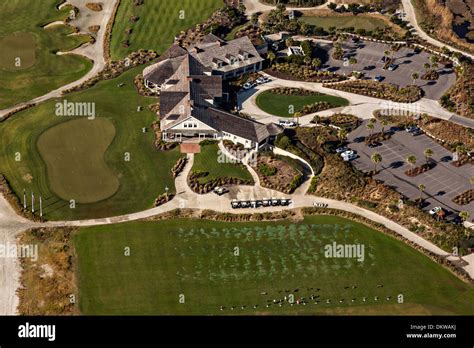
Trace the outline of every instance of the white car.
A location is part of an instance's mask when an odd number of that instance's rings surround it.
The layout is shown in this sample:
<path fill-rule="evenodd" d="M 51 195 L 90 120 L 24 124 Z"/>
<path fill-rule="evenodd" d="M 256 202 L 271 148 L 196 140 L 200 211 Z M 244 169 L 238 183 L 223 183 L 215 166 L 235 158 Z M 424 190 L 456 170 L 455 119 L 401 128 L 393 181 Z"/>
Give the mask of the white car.
<path fill-rule="evenodd" d="M 349 148 L 345 146 L 341 147 L 340 147 L 336 149 L 336 153 L 341 154 L 349 150 Z"/>
<path fill-rule="evenodd" d="M 442 211 L 442 208 L 438 206 L 437 206 L 433 208 L 429 211 L 430 216 L 431 215 L 433 215 L 437 214 Z"/>
<path fill-rule="evenodd" d="M 351 153 L 345 153 L 341 154 L 342 157 L 344 161 L 349 162 L 347 161 L 351 161 L 357 158 L 357 155 L 353 152 Z"/>
<path fill-rule="evenodd" d="M 341 153 L 341 156 L 344 157 L 355 155 L 355 151 L 350 149 L 347 150 Z"/>
<path fill-rule="evenodd" d="M 248 90 L 254 87 L 254 83 L 248 82 L 246 82 L 243 86 L 244 91 L 245 90 Z"/>
<path fill-rule="evenodd" d="M 256 80 L 257 85 L 258 84 L 262 84 L 266 82 L 267 82 L 265 77 L 263 76 L 262 76 L 260 77 Z"/>
<path fill-rule="evenodd" d="M 279 120 L 279 125 L 285 127 L 294 127 L 296 126 L 296 122 L 289 120 Z"/>

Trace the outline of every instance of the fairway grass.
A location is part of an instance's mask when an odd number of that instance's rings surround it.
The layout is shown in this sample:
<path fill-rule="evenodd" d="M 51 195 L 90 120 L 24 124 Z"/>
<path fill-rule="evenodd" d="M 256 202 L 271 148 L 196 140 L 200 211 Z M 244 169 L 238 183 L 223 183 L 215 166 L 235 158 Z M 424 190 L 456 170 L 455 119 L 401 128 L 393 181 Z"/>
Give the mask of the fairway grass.
<path fill-rule="evenodd" d="M 262 110 L 272 115 L 283 117 L 293 117 L 295 113 L 300 111 L 305 105 L 309 105 L 318 102 L 327 102 L 331 104 L 335 107 L 344 106 L 348 105 L 348 101 L 346 99 L 339 97 L 321 94 L 322 95 L 309 96 L 287 95 L 281 96 L 283 95 L 274 94 L 270 89 L 259 94 L 256 99 L 257 106 Z M 290 111 L 294 111 L 294 113 L 290 113 Z M 294 108 L 290 108 L 291 105 Z"/>
<path fill-rule="evenodd" d="M 30 33 L 23 33 L 14 33 L 6 36 L 0 40 L 0 52 L 3 52 L 0 56 L 0 69 L 12 70 L 19 69 L 25 69 L 30 67 L 35 63 L 36 53 L 36 41 L 34 36 Z"/>
<path fill-rule="evenodd" d="M 149 49 L 154 50 L 161 54 L 173 43 L 175 36 L 199 23 L 204 22 L 216 10 L 224 6 L 223 0 L 161 0 L 145 1 L 143 5 L 139 6 L 134 6 L 132 0 L 121 1 L 113 27 L 111 43 L 111 55 L 112 59 L 117 60 L 126 56 L 131 52 L 141 49 Z M 129 20 L 133 15 L 140 18 L 137 22 L 133 23 Z M 122 42 L 128 38 L 131 46 L 123 47 Z M 129 37 L 125 32 L 129 28 L 133 30 Z"/>
<path fill-rule="evenodd" d="M 287 221 L 251 223 L 229 223 L 191 219 L 183 219 L 154 222 L 137 222 L 80 229 L 74 236 L 78 271 L 79 304 L 81 313 L 88 315 L 168 315 L 232 315 L 324 314 L 350 315 L 365 314 L 401 315 L 406 314 L 474 314 L 474 289 L 472 285 L 464 283 L 448 271 L 417 251 L 397 240 L 358 223 L 332 216 L 312 216 L 299 223 Z M 326 258 L 324 250 L 325 246 L 334 243 L 364 245 L 365 255 L 363 262 L 347 258 Z M 318 297 L 307 304 L 290 306 L 287 302 L 281 307 L 274 304 L 267 308 L 267 303 L 291 295 L 308 298 L 313 294 Z M 399 294 L 403 294 L 403 303 L 396 302 Z M 125 247 L 130 248 L 130 256 L 124 256 Z M 180 295 L 184 295 L 185 303 L 179 303 Z"/>
<path fill-rule="evenodd" d="M 142 97 L 138 94 L 133 83 L 133 78 L 142 71 L 143 67 L 138 67 L 123 74 L 118 78 L 101 82 L 89 89 L 68 95 L 64 98 L 49 101 L 16 114 L 0 124 L 0 173 L 4 174 L 18 197 L 23 198 L 23 189 L 29 194 L 33 191 L 36 197 L 42 195 L 44 217 L 50 220 L 70 220 L 100 218 L 126 214 L 144 210 L 151 208 L 157 196 L 166 192 L 174 193 L 175 188 L 171 170 L 179 157 L 179 148 L 162 153 L 153 147 L 154 135 L 149 126 L 157 119 L 156 115 L 148 110 L 147 106 L 156 103 L 158 99 Z M 119 184 L 118 190 L 110 197 L 91 204 L 83 204 L 77 203 L 74 209 L 70 209 L 70 202 L 61 197 L 70 197 L 78 196 L 77 187 L 70 186 L 72 180 L 82 180 L 79 175 L 86 172 L 88 181 L 77 184 L 90 189 L 94 187 L 111 185 L 115 187 L 114 178 L 118 178 Z M 65 98 L 69 103 L 78 102 L 95 103 L 96 118 L 92 120 L 81 119 L 80 123 L 70 117 L 55 115 L 57 101 L 63 103 Z M 50 172 L 44 160 L 51 161 L 47 156 L 60 155 L 62 159 L 73 150 L 83 155 L 88 148 L 91 152 L 87 158 L 73 158 L 67 160 L 73 167 L 81 163 L 90 168 L 84 168 L 72 178 L 63 178 L 71 173 L 72 168 L 60 163 L 55 164 L 54 172 Z M 104 149 L 110 138 L 110 134 L 99 134 L 99 129 L 88 134 L 77 128 L 79 124 L 92 126 L 111 122 L 116 132 L 113 141 L 104 153 Z M 45 131 L 55 131 L 54 126 L 67 124 L 65 131 L 60 135 L 66 142 L 46 138 L 37 143 Z M 113 174 L 112 182 L 104 182 L 104 171 L 99 178 L 90 172 L 99 168 L 90 165 L 94 162 Z M 54 192 L 59 189 L 57 185 L 61 185 L 61 196 Z M 108 188 L 106 193 L 102 192 L 104 196 L 112 192 L 112 188 Z M 70 148 L 74 143 L 82 147 L 75 149 Z M 45 155 L 45 159 L 39 154 L 39 147 Z M 59 141 L 65 149 L 57 149 Z M 142 106 L 144 111 L 137 111 L 137 106 Z M 149 128 L 146 133 L 141 132 L 143 128 Z M 21 157 L 17 162 L 17 154 Z M 87 199 L 91 199 L 89 191 Z M 123 83 L 123 87 L 116 87 Z M 105 139 L 98 139 L 101 135 Z"/>
<path fill-rule="evenodd" d="M 0 16 L 0 110 L 30 100 L 78 79 L 87 73 L 92 67 L 92 62 L 84 57 L 70 54 L 66 55 L 57 55 L 56 52 L 71 50 L 90 40 L 89 35 L 69 35 L 74 31 L 70 26 L 60 25 L 44 29 L 43 25 L 56 20 L 64 20 L 69 14 L 68 5 L 61 10 L 57 10 L 55 6 L 59 1 L 55 0 L 27 1 L 23 0 L 11 0 L 2 2 L 2 10 Z M 16 58 L 20 58 L 20 66 L 15 65 Z"/>
<path fill-rule="evenodd" d="M 198 179 L 201 184 L 204 184 L 212 180 L 220 178 L 235 178 L 247 181 L 252 181 L 253 179 L 251 175 L 244 165 L 240 164 L 234 163 L 227 157 L 221 153 L 217 144 L 210 144 L 206 145 L 202 145 L 200 153 L 194 155 L 194 162 L 192 170 L 206 172 L 210 173 L 206 176 Z"/>
<path fill-rule="evenodd" d="M 74 120 L 57 125 L 45 131 L 38 139 L 38 150 L 46 164 L 50 187 L 53 192 L 66 201 L 74 200 L 78 203 L 94 203 L 110 197 L 118 190 L 119 184 L 118 178 L 107 165 L 104 160 L 104 156 L 116 133 L 114 125 L 110 120 L 102 118 L 92 120 L 84 119 Z"/>

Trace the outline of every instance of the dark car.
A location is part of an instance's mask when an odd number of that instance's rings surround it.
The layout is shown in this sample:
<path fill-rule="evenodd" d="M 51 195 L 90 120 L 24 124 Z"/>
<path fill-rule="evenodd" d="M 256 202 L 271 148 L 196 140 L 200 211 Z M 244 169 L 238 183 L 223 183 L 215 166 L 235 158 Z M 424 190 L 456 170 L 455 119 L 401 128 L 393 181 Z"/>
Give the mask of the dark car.
<path fill-rule="evenodd" d="M 377 141 L 375 141 L 368 144 L 369 149 L 370 148 L 374 148 L 379 146 L 383 144 L 382 143 Z"/>

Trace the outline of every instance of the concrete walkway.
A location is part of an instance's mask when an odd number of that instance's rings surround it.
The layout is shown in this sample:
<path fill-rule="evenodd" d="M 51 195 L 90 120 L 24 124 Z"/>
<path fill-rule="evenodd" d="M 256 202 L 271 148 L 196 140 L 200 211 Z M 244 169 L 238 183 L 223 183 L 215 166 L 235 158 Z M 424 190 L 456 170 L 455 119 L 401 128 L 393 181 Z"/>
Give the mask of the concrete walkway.
<path fill-rule="evenodd" d="M 61 97 L 63 91 L 79 85 L 93 77 L 103 70 L 106 64 L 104 54 L 104 42 L 107 24 L 111 18 L 115 6 L 118 0 L 103 1 L 103 10 L 97 13 L 101 15 L 100 28 L 100 29 L 96 37 L 96 41 L 94 44 L 82 46 L 77 49 L 70 52 L 72 54 L 80 54 L 94 61 L 93 68 L 85 75 L 79 79 L 66 85 L 62 86 L 55 90 L 51 91 L 46 94 L 24 102 L 0 111 L 0 121 L 2 121 L 7 114 L 24 106 L 30 104 L 37 104 L 49 100 L 49 99 Z M 85 8 L 85 3 L 90 1 L 78 0 L 68 0 L 67 2 L 78 7 L 81 12 L 91 11 Z M 70 22 L 74 26 L 74 20 Z"/>
<path fill-rule="evenodd" d="M 263 13 L 268 12 L 277 7 L 275 6 L 265 4 L 258 0 L 243 0 L 243 3 L 246 8 L 246 13 L 249 18 L 252 14 L 257 13 Z M 326 3 L 319 6 L 309 7 L 286 7 L 287 10 L 307 10 L 327 8 L 327 3 Z"/>
<path fill-rule="evenodd" d="M 474 60 L 474 55 L 465 51 L 455 48 L 445 43 L 439 41 L 433 38 L 426 33 L 422 30 L 418 23 L 413 5 L 411 0 L 402 0 L 402 4 L 405 11 L 407 20 L 408 20 L 415 30 L 419 37 L 431 44 L 439 48 L 446 47 L 453 51 L 461 53 L 469 57 Z"/>

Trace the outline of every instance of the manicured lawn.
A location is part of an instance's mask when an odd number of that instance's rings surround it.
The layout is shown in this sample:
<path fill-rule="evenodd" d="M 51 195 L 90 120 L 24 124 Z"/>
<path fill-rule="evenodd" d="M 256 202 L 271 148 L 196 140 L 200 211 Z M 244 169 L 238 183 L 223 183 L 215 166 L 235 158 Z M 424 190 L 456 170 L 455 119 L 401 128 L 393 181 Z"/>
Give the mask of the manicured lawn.
<path fill-rule="evenodd" d="M 61 86 L 78 79 L 89 71 L 93 63 L 86 58 L 75 55 L 56 55 L 56 51 L 65 51 L 70 50 L 89 40 L 89 36 L 85 35 L 66 36 L 72 32 L 71 28 L 63 25 L 55 26 L 44 30 L 41 26 L 53 21 L 66 19 L 70 10 L 66 7 L 59 12 L 55 7 L 59 0 L 30 1 L 20 0 L 12 0 L 2 3 L 0 14 L 0 56 L 0 109 L 6 108 L 44 94 Z M 16 66 L 16 58 L 20 58 L 20 65 Z"/>
<path fill-rule="evenodd" d="M 214 179 L 228 177 L 238 178 L 244 180 L 252 180 L 252 176 L 244 166 L 240 164 L 231 163 L 229 159 L 225 156 L 220 154 L 219 149 L 217 144 L 210 144 L 201 146 L 201 153 L 195 155 L 192 171 L 201 171 L 208 172 L 208 175 L 199 179 L 199 183 L 205 183 Z"/>
<path fill-rule="evenodd" d="M 331 27 L 335 27 L 337 29 L 353 27 L 355 30 L 360 29 L 364 29 L 370 31 L 376 29 L 383 29 L 387 27 L 386 23 L 382 20 L 377 18 L 360 15 L 355 16 L 304 16 L 300 19 L 309 24 L 321 27 L 325 30 L 327 30 Z"/>
<path fill-rule="evenodd" d="M 89 120 L 55 115 L 57 101 L 62 103 L 64 99 L 52 100 L 17 114 L 0 124 L 0 172 L 6 176 L 18 196 L 23 197 L 23 190 L 34 191 L 36 196 L 42 195 L 45 217 L 52 220 L 97 218 L 124 214 L 149 209 L 158 195 L 164 193 L 167 186 L 174 193 L 174 182 L 170 170 L 179 158 L 179 149 L 162 153 L 152 147 L 154 136 L 150 130 L 145 133 L 141 132 L 143 127 L 149 127 L 157 116 L 147 109 L 147 105 L 156 103 L 156 99 L 141 97 L 136 91 L 132 80 L 144 67 L 139 67 L 125 73 L 117 79 L 102 82 L 87 90 L 68 95 L 64 98 L 69 102 L 88 102 L 95 103 L 96 120 Z M 69 200 L 65 201 L 62 197 L 74 197 L 78 192 L 79 187 L 87 189 L 87 197 L 81 197 L 91 201 L 94 188 L 102 184 L 107 190 L 100 191 L 102 196 L 94 199 L 104 198 L 115 189 L 114 182 L 118 178 L 119 184 L 117 191 L 110 197 L 91 204 L 77 204 L 75 209 L 69 209 Z M 61 139 L 55 140 L 49 136 L 49 132 L 55 133 L 59 130 Z M 103 125 L 110 123 L 114 126 L 115 135 L 110 145 L 112 128 Z M 57 160 L 68 161 L 68 165 L 61 163 L 52 163 Z M 20 161 L 14 160 L 17 153 L 21 155 Z M 143 106 L 143 111 L 137 112 L 137 106 Z M 75 158 L 67 159 L 66 156 L 74 154 Z M 102 182 L 107 176 L 112 181 Z M 127 152 L 130 156 L 130 161 L 126 161 Z M 116 86 L 124 82 L 123 88 Z M 44 159 L 39 152 L 39 148 L 44 155 Z M 88 127 L 100 127 L 94 130 Z M 65 174 L 72 177 L 64 178 Z M 81 130 L 80 125 L 86 126 Z"/>
<path fill-rule="evenodd" d="M 289 114 L 290 106 L 292 106 L 295 113 L 301 110 L 305 105 L 309 105 L 318 102 L 327 102 L 336 107 L 348 105 L 348 101 L 346 99 L 338 97 L 321 94 L 322 95 L 308 96 L 284 95 L 284 96 L 272 93 L 270 89 L 259 94 L 256 99 L 257 106 L 264 111 L 275 116 L 286 117 L 293 117 L 293 114 Z"/>
<path fill-rule="evenodd" d="M 470 314 L 474 313 L 474 286 L 462 282 L 448 271 L 405 244 L 363 225 L 335 217 L 314 216 L 297 223 L 286 221 L 259 223 L 227 223 L 193 219 L 179 219 L 154 222 L 137 222 L 81 229 L 74 237 L 77 256 L 77 282 L 79 290 L 79 303 L 81 314 L 100 315 L 202 314 L 206 315 L 257 314 L 267 315 L 286 314 Z M 326 258 L 325 247 L 334 242 L 341 244 L 364 244 L 365 259 L 361 262 L 353 258 Z M 308 299 L 313 294 L 318 297 L 306 304 L 290 306 L 287 302 L 281 307 L 274 304 L 267 308 L 267 303 L 291 295 Z M 404 304 L 397 303 L 398 294 L 403 294 Z M 126 247 L 130 248 L 130 256 L 123 255 Z M 180 295 L 184 295 L 184 303 L 179 303 Z"/>
<path fill-rule="evenodd" d="M 198 23 L 204 22 L 217 9 L 223 7 L 224 3 L 222 0 L 161 0 L 145 1 L 143 5 L 139 6 L 134 6 L 132 0 L 127 1 L 122 1 L 118 10 L 112 33 L 111 52 L 112 59 L 117 60 L 124 57 L 129 53 L 141 49 L 151 49 L 161 53 L 163 52 L 173 43 L 174 37 L 182 31 L 189 29 Z M 123 47 L 122 42 L 128 38 L 131 46 Z M 133 16 L 138 16 L 139 20 L 133 24 L 129 19 Z M 134 31 L 128 36 L 125 31 L 130 28 Z"/>
<path fill-rule="evenodd" d="M 108 167 L 104 160 L 104 154 L 114 139 L 116 131 L 113 123 L 105 118 L 99 118 L 92 120 L 82 118 L 59 124 L 47 130 L 39 137 L 37 145 L 40 154 L 46 163 L 49 180 L 51 188 L 58 196 L 67 201 L 73 199 L 79 203 L 93 203 L 110 197 L 118 190 L 119 182 L 117 175 Z"/>

